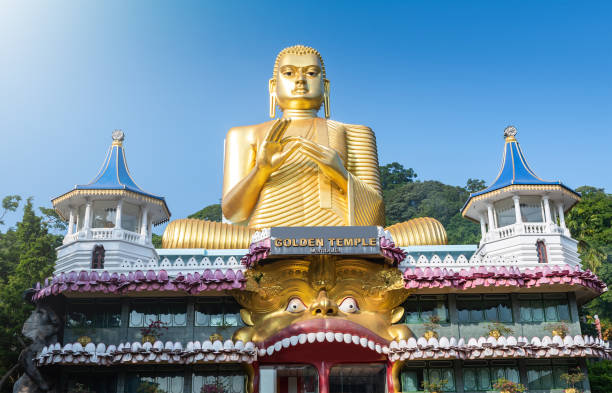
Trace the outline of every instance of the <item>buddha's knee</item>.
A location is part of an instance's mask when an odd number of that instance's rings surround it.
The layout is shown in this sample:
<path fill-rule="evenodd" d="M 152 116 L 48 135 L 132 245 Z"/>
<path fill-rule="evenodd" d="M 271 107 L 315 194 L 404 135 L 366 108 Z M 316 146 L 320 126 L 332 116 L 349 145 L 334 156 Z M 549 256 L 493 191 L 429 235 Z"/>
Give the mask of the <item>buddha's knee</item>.
<path fill-rule="evenodd" d="M 162 248 L 194 248 L 217 249 L 243 249 L 248 248 L 251 241 L 252 234 L 256 231 L 246 227 L 218 222 L 187 218 L 173 221 L 165 229 L 162 240 Z"/>
<path fill-rule="evenodd" d="M 428 217 L 421 217 L 398 223 L 386 228 L 391 234 L 394 240 L 396 246 L 401 247 L 416 245 L 444 245 L 448 242 L 446 232 L 442 224 L 436 219 Z"/>

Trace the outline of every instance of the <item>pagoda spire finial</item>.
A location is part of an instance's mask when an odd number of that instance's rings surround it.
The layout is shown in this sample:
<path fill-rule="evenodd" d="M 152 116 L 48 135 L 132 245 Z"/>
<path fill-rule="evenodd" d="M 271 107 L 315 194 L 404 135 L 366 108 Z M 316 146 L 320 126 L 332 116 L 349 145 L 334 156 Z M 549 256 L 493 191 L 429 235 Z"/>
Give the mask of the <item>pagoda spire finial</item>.
<path fill-rule="evenodd" d="M 506 141 L 512 141 L 516 140 L 515 135 L 517 134 L 517 130 L 515 126 L 511 125 L 508 125 L 504 130 L 504 136 Z"/>
<path fill-rule="evenodd" d="M 121 146 L 123 141 L 124 141 L 125 136 L 124 132 L 120 129 L 115 129 L 112 134 L 113 144 L 114 145 L 116 145 Z"/>

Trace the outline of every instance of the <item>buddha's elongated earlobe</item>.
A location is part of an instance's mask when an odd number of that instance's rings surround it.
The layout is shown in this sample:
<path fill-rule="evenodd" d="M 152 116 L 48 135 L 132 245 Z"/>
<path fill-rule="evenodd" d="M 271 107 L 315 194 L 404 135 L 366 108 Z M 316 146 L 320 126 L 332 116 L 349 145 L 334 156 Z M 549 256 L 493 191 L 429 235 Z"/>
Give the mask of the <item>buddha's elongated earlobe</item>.
<path fill-rule="evenodd" d="M 275 115 L 276 107 L 276 93 L 275 95 L 276 80 L 273 78 L 269 80 L 269 100 L 270 106 L 269 110 L 270 118 L 275 118 L 276 114 Z"/>
<path fill-rule="evenodd" d="M 329 118 L 330 116 L 330 84 L 329 80 L 325 79 L 324 80 L 324 108 L 325 118 Z"/>

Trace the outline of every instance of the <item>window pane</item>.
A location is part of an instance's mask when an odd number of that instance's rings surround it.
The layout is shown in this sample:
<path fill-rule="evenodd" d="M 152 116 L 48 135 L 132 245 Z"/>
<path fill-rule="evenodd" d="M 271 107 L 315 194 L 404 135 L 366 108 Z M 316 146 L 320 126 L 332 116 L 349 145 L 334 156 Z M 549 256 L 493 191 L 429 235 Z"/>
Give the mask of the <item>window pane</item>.
<path fill-rule="evenodd" d="M 469 310 L 466 308 L 465 307 L 461 308 L 460 309 L 458 304 L 458 308 L 459 320 L 461 322 L 469 322 L 470 318 L 469 317 Z"/>
<path fill-rule="evenodd" d="M 116 212 L 116 206 L 117 202 L 113 201 L 98 201 L 93 203 L 93 213 L 92 228 L 115 228 Z"/>
<path fill-rule="evenodd" d="M 207 312 L 206 308 L 207 304 L 196 304 L 195 317 L 195 322 L 196 326 L 210 326 L 210 316 Z"/>
<path fill-rule="evenodd" d="M 518 383 L 520 382 L 520 378 L 518 368 L 508 367 L 510 368 L 506 368 L 506 379 L 507 379 L 513 382 Z"/>
<path fill-rule="evenodd" d="M 186 326 L 186 303 L 170 303 L 170 309 L 173 317 L 171 326 Z"/>
<path fill-rule="evenodd" d="M 540 376 L 541 384 L 542 388 L 547 389 L 553 388 L 552 369 L 548 367 L 542 367 L 540 371 Z"/>
<path fill-rule="evenodd" d="M 541 201 L 539 197 L 534 197 L 522 196 L 520 199 L 521 214 L 524 222 L 543 222 L 542 216 L 542 212 Z"/>
<path fill-rule="evenodd" d="M 478 390 L 488 390 L 490 386 L 489 368 L 487 367 L 485 368 L 479 368 L 478 371 Z"/>
<path fill-rule="evenodd" d="M 537 369 L 532 368 L 527 370 L 528 388 L 529 389 L 539 389 L 541 385 L 540 380 L 540 374 L 538 369 Z"/>
<path fill-rule="evenodd" d="M 468 391 L 479 390 L 476 383 L 477 379 L 476 377 L 477 371 L 477 369 L 473 368 L 465 368 L 463 371 L 464 386 L 464 390 Z M 402 382 L 402 387 L 404 386 Z"/>
<path fill-rule="evenodd" d="M 133 305 L 130 313 L 129 322 L 129 327 L 143 327 L 144 325 L 144 306 L 142 305 Z"/>
<path fill-rule="evenodd" d="M 483 312 L 481 308 L 474 304 L 472 304 L 470 308 L 470 312 L 469 316 L 470 322 L 479 322 L 483 321 Z"/>
<path fill-rule="evenodd" d="M 550 322 L 559 321 L 559 319 L 557 315 L 557 307 L 558 301 L 554 300 L 545 300 L 544 303 L 545 313 L 545 317 L 546 321 Z"/>
<path fill-rule="evenodd" d="M 537 322 L 545 321 L 544 320 L 544 313 L 543 304 L 541 300 L 533 300 L 535 301 L 531 301 L 532 315 L 532 321 Z"/>
<path fill-rule="evenodd" d="M 455 391 L 454 376 L 454 370 L 449 368 L 445 368 L 444 370 L 443 368 L 443 379 L 445 379 L 448 381 L 444 388 L 444 391 Z"/>
<path fill-rule="evenodd" d="M 134 232 L 139 232 L 140 210 L 139 206 L 128 203 L 124 203 L 122 207 L 122 228 Z"/>
<path fill-rule="evenodd" d="M 345 364 L 332 367 L 329 374 L 329 392 L 360 392 L 385 393 L 386 379 L 386 366 L 382 364 Z M 292 384 L 288 384 L 289 387 L 288 392 L 299 392 L 304 391 L 301 389 L 292 389 Z M 294 381 L 293 386 L 298 385 Z"/>
<path fill-rule="evenodd" d="M 513 322 L 512 312 L 510 303 L 509 302 L 507 303 L 505 302 L 500 304 L 498 309 L 499 313 L 499 321 L 502 322 Z"/>
<path fill-rule="evenodd" d="M 485 320 L 490 321 L 497 321 L 499 320 L 498 316 L 497 309 L 498 304 L 494 302 L 486 302 L 484 303 L 483 303 L 485 315 Z"/>
<path fill-rule="evenodd" d="M 514 209 L 514 201 L 510 198 L 497 202 L 494 204 L 497 217 L 498 227 L 501 227 L 509 225 L 514 224 L 516 220 Z"/>

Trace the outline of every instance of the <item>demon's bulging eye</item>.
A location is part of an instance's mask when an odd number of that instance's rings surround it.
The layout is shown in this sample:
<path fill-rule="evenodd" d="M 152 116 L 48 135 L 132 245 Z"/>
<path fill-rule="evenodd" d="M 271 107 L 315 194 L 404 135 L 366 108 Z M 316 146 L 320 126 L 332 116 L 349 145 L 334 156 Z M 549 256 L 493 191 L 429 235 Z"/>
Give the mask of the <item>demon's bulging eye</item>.
<path fill-rule="evenodd" d="M 339 308 L 339 310 L 344 313 L 354 313 L 360 310 L 359 309 L 359 308 L 356 300 L 352 297 L 347 297 L 340 303 Z"/>
<path fill-rule="evenodd" d="M 287 306 L 286 311 L 288 311 L 292 313 L 298 313 L 303 311 L 307 309 L 304 303 L 298 298 L 292 298 L 289 302 Z"/>

